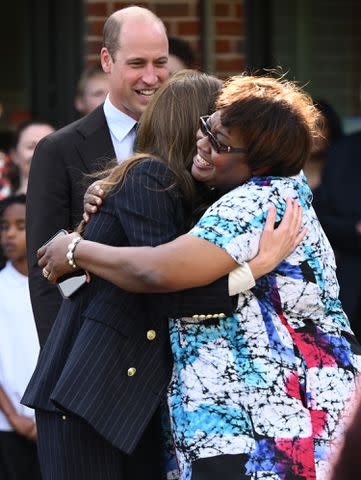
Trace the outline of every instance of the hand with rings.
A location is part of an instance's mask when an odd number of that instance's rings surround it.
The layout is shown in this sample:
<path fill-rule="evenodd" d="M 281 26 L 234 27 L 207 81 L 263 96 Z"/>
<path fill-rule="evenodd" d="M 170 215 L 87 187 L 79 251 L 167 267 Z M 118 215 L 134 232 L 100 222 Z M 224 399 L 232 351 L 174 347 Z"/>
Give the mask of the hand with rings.
<path fill-rule="evenodd" d="M 45 268 L 43 268 L 42 272 L 43 276 L 47 279 L 50 274 L 50 272 Z"/>
<path fill-rule="evenodd" d="M 42 268 L 42 274 L 49 282 L 53 284 L 57 283 L 58 279 L 65 275 L 74 273 L 74 268 L 68 263 L 67 253 L 69 245 L 75 237 L 80 236 L 76 233 L 70 233 L 72 234 L 63 235 L 53 239 L 51 242 L 43 246 L 37 251 L 38 263 L 39 267 Z"/>

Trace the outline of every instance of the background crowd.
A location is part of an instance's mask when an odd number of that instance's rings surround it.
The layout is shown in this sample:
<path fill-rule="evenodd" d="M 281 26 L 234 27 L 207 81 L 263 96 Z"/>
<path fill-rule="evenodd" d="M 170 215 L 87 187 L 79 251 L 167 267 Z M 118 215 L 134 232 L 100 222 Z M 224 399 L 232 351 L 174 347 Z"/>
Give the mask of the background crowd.
<path fill-rule="evenodd" d="M 40 480 L 40 473 L 36 458 L 36 429 L 34 416 L 31 410 L 20 405 L 20 400 L 34 368 L 39 350 L 39 342 L 36 332 L 27 279 L 28 271 L 26 256 L 25 207 L 28 179 L 32 157 L 39 141 L 56 130 L 57 126 L 51 124 L 45 119 L 34 118 L 9 129 L 12 133 L 10 143 L 0 145 L 0 395 L 0 477 L 8 480 L 24 478 Z M 331 104 L 322 99 L 314 99 L 314 103 L 321 113 L 321 128 L 323 135 L 315 140 L 310 158 L 303 169 L 313 194 L 313 205 L 322 226 L 335 252 L 341 301 L 357 339 L 361 340 L 361 131 L 348 135 L 344 133 L 341 119 Z M 109 77 L 100 65 L 85 69 L 80 77 L 74 97 L 74 105 L 80 118 L 92 112 L 105 101 L 109 91 Z M 195 53 L 183 39 L 171 37 L 169 41 L 169 70 L 172 74 L 184 68 L 193 68 L 197 66 Z M 352 447 L 354 431 L 350 430 L 347 440 Z M 335 472 L 335 480 L 342 479 Z M 361 417 L 358 410 L 355 418 Z"/>

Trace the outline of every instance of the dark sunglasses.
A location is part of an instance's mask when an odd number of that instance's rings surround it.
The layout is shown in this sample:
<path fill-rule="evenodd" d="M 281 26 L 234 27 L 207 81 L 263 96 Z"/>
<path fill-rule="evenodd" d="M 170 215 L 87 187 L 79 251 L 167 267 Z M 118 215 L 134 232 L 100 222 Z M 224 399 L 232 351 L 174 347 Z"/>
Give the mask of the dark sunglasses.
<path fill-rule="evenodd" d="M 208 122 L 210 116 L 200 116 L 200 129 L 203 135 L 207 136 L 213 149 L 218 153 L 247 153 L 246 149 L 238 147 L 234 147 L 228 146 L 218 141 L 211 131 L 209 127 Z"/>

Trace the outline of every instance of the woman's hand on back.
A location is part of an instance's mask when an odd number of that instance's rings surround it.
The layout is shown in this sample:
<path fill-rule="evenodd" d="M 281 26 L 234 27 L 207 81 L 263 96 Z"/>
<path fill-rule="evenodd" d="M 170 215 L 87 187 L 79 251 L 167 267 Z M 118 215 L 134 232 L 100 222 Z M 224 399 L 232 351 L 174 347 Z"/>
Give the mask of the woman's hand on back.
<path fill-rule="evenodd" d="M 101 188 L 98 181 L 96 181 L 89 186 L 85 193 L 83 207 L 84 207 L 83 220 L 87 223 L 89 220 L 91 215 L 98 212 L 98 210 L 101 206 L 105 193 Z"/>

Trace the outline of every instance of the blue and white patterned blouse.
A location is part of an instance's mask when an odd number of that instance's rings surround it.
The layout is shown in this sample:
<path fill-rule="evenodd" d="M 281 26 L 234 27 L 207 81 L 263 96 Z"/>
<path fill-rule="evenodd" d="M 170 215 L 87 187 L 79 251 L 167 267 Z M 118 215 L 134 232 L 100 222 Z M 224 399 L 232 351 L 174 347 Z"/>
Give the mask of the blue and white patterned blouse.
<path fill-rule="evenodd" d="M 242 478 L 308 480 L 325 478 L 330 444 L 342 432 L 341 412 L 355 390 L 355 378 L 361 367 L 361 350 L 353 335 L 338 298 L 339 289 L 335 273 L 335 259 L 331 248 L 311 205 L 312 195 L 304 176 L 301 172 L 295 177 L 256 177 L 225 195 L 209 208 L 189 234 L 208 240 L 223 249 L 239 263 L 252 259 L 256 254 L 269 207 L 276 205 L 278 221 L 284 215 L 287 198 L 298 199 L 303 209 L 303 225 L 309 228 L 306 236 L 289 257 L 278 265 L 276 269 L 258 280 L 255 287 L 239 295 L 237 310 L 232 317 L 195 323 L 191 318 L 170 320 L 171 341 L 174 358 L 174 369 L 168 400 L 181 480 L 191 480 L 192 466 L 197 459 L 230 454 L 243 454 Z"/>

